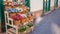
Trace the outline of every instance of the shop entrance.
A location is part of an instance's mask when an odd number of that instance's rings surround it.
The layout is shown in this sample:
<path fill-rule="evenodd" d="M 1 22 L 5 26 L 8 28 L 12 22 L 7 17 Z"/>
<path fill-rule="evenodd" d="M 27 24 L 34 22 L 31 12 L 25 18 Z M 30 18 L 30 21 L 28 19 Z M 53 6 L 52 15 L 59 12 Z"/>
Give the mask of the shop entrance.
<path fill-rule="evenodd" d="M 46 13 L 50 11 L 50 0 L 43 0 L 43 13 Z"/>

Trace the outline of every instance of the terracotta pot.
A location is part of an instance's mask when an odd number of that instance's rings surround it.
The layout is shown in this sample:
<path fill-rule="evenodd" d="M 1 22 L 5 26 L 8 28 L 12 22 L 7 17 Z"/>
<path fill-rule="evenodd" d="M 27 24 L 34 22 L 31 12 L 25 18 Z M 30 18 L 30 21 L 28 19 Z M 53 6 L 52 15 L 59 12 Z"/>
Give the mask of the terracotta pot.
<path fill-rule="evenodd" d="M 16 15 L 15 11 L 14 13 L 10 13 L 9 16 L 11 17 Z"/>
<path fill-rule="evenodd" d="M 24 18 L 21 20 L 22 24 L 24 24 L 26 22 L 26 18 Z"/>
<path fill-rule="evenodd" d="M 33 16 L 29 15 L 28 16 L 29 22 L 33 21 Z"/>
<path fill-rule="evenodd" d="M 29 22 L 29 19 L 27 18 L 23 18 L 22 20 L 22 24 L 25 25 Z"/>
<path fill-rule="evenodd" d="M 26 18 L 26 22 L 29 22 L 29 18 Z"/>
<path fill-rule="evenodd" d="M 18 26 L 18 24 L 19 26 L 21 21 L 19 20 L 14 20 L 14 25 Z"/>

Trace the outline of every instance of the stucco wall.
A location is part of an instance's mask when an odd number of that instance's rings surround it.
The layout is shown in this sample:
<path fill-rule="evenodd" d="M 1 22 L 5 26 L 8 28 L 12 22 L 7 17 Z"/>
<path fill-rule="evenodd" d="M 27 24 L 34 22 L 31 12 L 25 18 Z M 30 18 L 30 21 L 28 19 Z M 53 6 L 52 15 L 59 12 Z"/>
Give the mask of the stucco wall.
<path fill-rule="evenodd" d="M 43 0 L 30 0 L 30 11 L 33 12 L 38 10 L 42 10 L 43 8 Z"/>
<path fill-rule="evenodd" d="M 51 0 L 51 6 L 54 6 L 54 0 Z"/>
<path fill-rule="evenodd" d="M 58 0 L 58 4 L 60 4 L 60 0 Z"/>

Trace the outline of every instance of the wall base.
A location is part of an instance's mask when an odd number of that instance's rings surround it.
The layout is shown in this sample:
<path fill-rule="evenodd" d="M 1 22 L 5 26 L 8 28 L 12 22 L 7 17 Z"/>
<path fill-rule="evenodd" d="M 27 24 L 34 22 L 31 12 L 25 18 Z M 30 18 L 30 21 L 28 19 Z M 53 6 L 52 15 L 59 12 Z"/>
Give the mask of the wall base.
<path fill-rule="evenodd" d="M 40 17 L 43 13 L 43 10 L 38 10 L 36 11 L 35 11 L 31 14 L 35 14 L 34 15 L 35 18 Z M 45 13 L 44 14 L 45 15 L 51 13 L 54 9 L 58 9 L 60 6 L 59 4 L 57 8 L 53 8 L 55 7 L 53 6 L 50 7 L 50 11 Z"/>
<path fill-rule="evenodd" d="M 57 6 L 60 7 L 60 4 Z"/>

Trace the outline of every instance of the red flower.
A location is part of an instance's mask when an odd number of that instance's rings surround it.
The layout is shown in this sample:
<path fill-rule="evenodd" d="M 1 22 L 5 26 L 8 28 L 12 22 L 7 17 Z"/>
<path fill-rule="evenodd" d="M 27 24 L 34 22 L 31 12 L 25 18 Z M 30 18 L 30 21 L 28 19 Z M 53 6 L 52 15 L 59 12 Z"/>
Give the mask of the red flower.
<path fill-rule="evenodd" d="M 11 17 L 13 20 L 21 20 L 22 18 L 22 16 L 18 14 Z"/>

